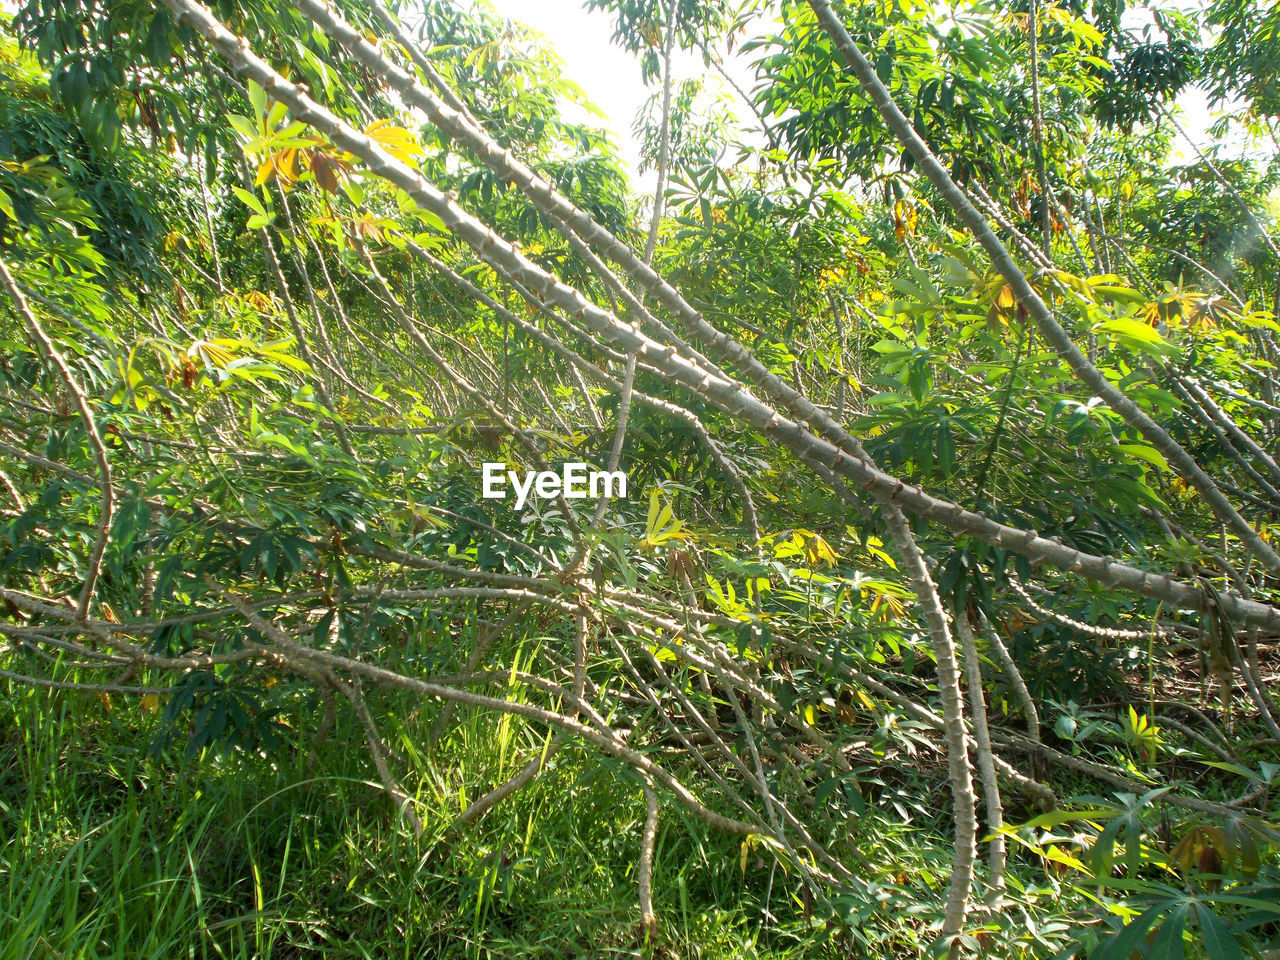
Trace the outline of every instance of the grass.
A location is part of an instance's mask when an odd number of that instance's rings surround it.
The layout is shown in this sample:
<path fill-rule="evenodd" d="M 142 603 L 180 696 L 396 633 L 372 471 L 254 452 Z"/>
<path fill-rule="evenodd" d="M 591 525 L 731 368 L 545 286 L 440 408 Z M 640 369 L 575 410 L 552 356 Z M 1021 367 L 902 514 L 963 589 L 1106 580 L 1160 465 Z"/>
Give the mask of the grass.
<path fill-rule="evenodd" d="M 928 955 L 951 857 L 941 765 L 901 756 L 861 765 L 857 782 L 865 800 L 854 817 L 827 825 L 853 842 L 865 857 L 861 873 L 827 903 L 808 911 L 798 885 L 761 844 L 744 850 L 739 838 L 707 830 L 669 803 L 663 809 L 656 850 L 653 892 L 661 930 L 653 944 L 641 941 L 635 875 L 644 806 L 639 784 L 616 763 L 570 745 L 537 778 L 473 825 L 457 825 L 457 814 L 471 801 L 518 770 L 544 747 L 546 732 L 517 719 L 458 706 L 439 743 L 430 743 L 440 706 L 401 695 L 371 694 L 371 702 L 426 827 L 421 837 L 409 832 L 374 777 L 358 722 L 344 706 L 332 736 L 310 757 L 319 711 L 297 710 L 282 745 L 265 756 L 233 751 L 186 755 L 181 735 L 168 749 L 153 750 L 167 722 L 136 699 L 0 685 L 0 959 L 127 958 L 513 958 L 644 957 L 659 960 L 885 960 Z M 999 926 L 975 913 L 984 957 L 1054 958 L 1098 921 L 1090 902 L 1066 891 L 1035 858 L 1016 845 L 1011 853 L 1008 902 Z M 1032 815 L 1011 799 L 1009 813 L 1016 823 Z"/>
<path fill-rule="evenodd" d="M 642 956 L 634 876 L 643 806 L 639 785 L 590 754 L 566 749 L 536 782 L 467 829 L 453 825 L 461 803 L 519 768 L 541 744 L 537 730 L 459 709 L 452 732 L 426 756 L 408 749 L 426 742 L 434 712 L 410 713 L 392 743 L 413 761 L 425 834 L 417 838 L 404 828 L 371 776 L 357 724 L 344 714 L 313 768 L 306 764 L 310 732 L 267 757 L 212 753 L 185 758 L 180 747 L 155 757 L 148 753 L 161 721 L 136 703 L 14 685 L 0 701 L 0 958 L 151 957 L 597 957 Z M 786 874 L 755 859 L 741 872 L 739 840 L 709 833 L 666 808 L 655 863 L 655 892 L 663 929 L 658 955 L 706 958 L 795 958 L 821 955 L 820 929 L 805 920 Z"/>

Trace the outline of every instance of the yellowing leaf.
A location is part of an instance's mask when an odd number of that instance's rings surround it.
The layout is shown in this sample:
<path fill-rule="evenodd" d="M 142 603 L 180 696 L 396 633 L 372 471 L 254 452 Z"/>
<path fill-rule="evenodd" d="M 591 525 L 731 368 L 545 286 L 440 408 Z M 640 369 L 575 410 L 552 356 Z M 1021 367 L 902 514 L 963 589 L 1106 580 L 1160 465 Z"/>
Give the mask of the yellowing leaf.
<path fill-rule="evenodd" d="M 864 588 L 864 593 L 869 592 L 874 597 L 870 611 L 873 616 L 879 613 L 880 618 L 887 621 L 902 617 L 906 612 L 906 606 L 900 598 L 884 589 Z"/>
<path fill-rule="evenodd" d="M 895 235 L 900 241 L 915 234 L 918 218 L 918 214 L 913 204 L 905 200 L 898 200 L 894 206 Z"/>
<path fill-rule="evenodd" d="M 268 155 L 259 165 L 255 179 L 255 186 L 260 186 L 275 179 L 286 191 L 296 183 L 299 173 L 299 151 L 293 147 L 287 147 Z"/>
<path fill-rule="evenodd" d="M 688 539 L 689 535 L 683 531 L 682 521 L 674 518 L 672 506 L 664 500 L 660 503 L 658 490 L 655 488 L 651 493 L 650 502 L 646 524 L 646 532 L 640 546 L 651 548 L 667 541 Z"/>
<path fill-rule="evenodd" d="M 833 566 L 837 560 L 837 556 L 828 542 L 818 534 L 805 531 L 800 532 L 807 534 L 804 544 L 806 561 L 811 567 L 816 566 L 820 563 L 824 563 L 829 566 Z"/>
<path fill-rule="evenodd" d="M 372 139 L 384 150 L 398 160 L 411 166 L 416 166 L 415 157 L 424 155 L 424 151 L 410 132 L 386 119 L 380 119 L 371 122 L 364 128 L 363 133 Z"/>
<path fill-rule="evenodd" d="M 896 562 L 884 549 L 884 543 L 880 538 L 873 535 L 868 537 L 864 548 L 868 556 L 884 563 L 892 569 L 897 569 Z M 846 529 L 850 536 L 855 538 L 859 536 L 855 528 L 849 525 Z"/>

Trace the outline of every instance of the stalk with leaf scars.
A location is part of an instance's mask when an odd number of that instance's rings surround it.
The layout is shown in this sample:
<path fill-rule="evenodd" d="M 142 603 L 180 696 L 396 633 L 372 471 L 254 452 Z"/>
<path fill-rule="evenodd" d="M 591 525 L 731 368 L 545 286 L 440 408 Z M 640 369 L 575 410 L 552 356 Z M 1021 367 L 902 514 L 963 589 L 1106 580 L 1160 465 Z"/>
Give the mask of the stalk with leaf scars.
<path fill-rule="evenodd" d="M 905 509 L 996 546 L 1027 556 L 1035 563 L 1046 563 L 1110 586 L 1157 598 L 1181 609 L 1200 610 L 1206 607 L 1202 589 L 1171 578 L 1080 551 L 1031 531 L 1004 525 L 928 494 L 884 472 L 870 462 L 815 435 L 766 404 L 741 385 L 713 374 L 684 356 L 674 346 L 653 341 L 634 324 L 626 324 L 584 298 L 580 292 L 558 281 L 414 171 L 383 151 L 370 137 L 360 134 L 278 74 L 194 0 L 168 0 L 178 17 L 190 22 L 243 71 L 341 147 L 364 160 L 371 171 L 405 190 L 415 201 L 441 218 L 442 222 L 499 273 L 512 276 L 542 298 L 562 309 L 625 353 L 638 349 L 640 357 L 662 369 L 667 376 L 759 429 L 816 468 L 825 469 L 862 488 L 886 495 Z M 1270 629 L 1280 629 L 1280 609 L 1227 593 L 1218 598 L 1218 609 L 1231 618 Z M 749 358 L 750 353 L 718 331 L 716 335 Z"/>
<path fill-rule="evenodd" d="M 753 385 L 779 401 L 798 421 L 790 421 L 737 384 L 727 383 L 723 372 L 677 352 L 684 343 L 664 326 L 656 331 L 668 342 L 649 341 L 639 356 L 664 368 L 668 375 L 764 431 L 811 465 L 824 467 L 864 489 L 885 493 L 910 512 L 925 516 L 953 530 L 1111 586 L 1134 591 L 1191 611 L 1205 609 L 1200 587 L 1079 551 L 1030 531 L 1009 527 L 931 496 L 880 471 L 844 427 L 776 377 L 746 348 L 708 323 L 680 294 L 628 247 L 541 179 L 457 110 L 448 106 L 388 60 L 320 0 L 298 0 L 299 8 L 351 52 L 363 65 L 379 74 L 412 105 L 422 108 L 436 125 L 476 152 L 481 160 L 504 179 L 517 185 L 529 200 L 565 232 L 578 234 L 593 248 L 621 265 L 626 275 L 658 300 L 714 353 L 743 372 Z M 637 325 L 624 325 L 526 260 L 509 245 L 499 246 L 492 231 L 456 207 L 441 193 L 308 98 L 292 96 L 291 86 L 263 64 L 262 78 L 301 116 L 326 133 L 343 127 L 341 143 L 444 220 L 492 266 L 500 253 L 510 268 L 531 269 L 530 288 L 629 353 L 639 339 L 648 340 Z M 1018 281 L 1012 288 L 1034 299 L 1060 338 L 1050 343 L 1074 365 L 1079 361 L 1100 380 L 1099 394 L 1127 407 L 1168 439 L 1186 461 L 1187 453 L 1100 375 L 1070 341 L 1001 244 L 921 141 L 920 146 L 983 230 Z M 1222 596 L 1218 608 L 1235 620 L 1280 629 L 1280 610 L 1231 595 Z M 1238 518 L 1230 524 L 1252 549 L 1271 550 L 1218 491 L 1216 502 Z M 252 53 L 236 45 L 234 34 L 217 43 L 231 59 Z M 398 25 L 393 33 L 420 66 L 426 62 Z M 1218 490 L 1193 461 L 1192 465 L 1211 487 Z M 814 424 L 817 436 L 803 429 L 803 422 Z M 170 0 L 176 11 L 192 4 Z"/>
<path fill-rule="evenodd" d="M 1200 590 L 1157 575 L 1081 553 L 1027 531 L 1004 526 L 931 497 L 880 471 L 864 456 L 813 435 L 800 424 L 785 418 L 735 381 L 711 371 L 673 345 L 656 342 L 633 324 L 624 324 L 531 262 L 510 244 L 460 208 L 415 171 L 396 161 L 367 136 L 361 135 L 272 70 L 192 0 L 170 0 L 179 15 L 192 21 L 244 72 L 340 146 L 364 161 L 372 172 L 389 180 L 438 217 L 501 275 L 531 290 L 538 298 L 561 310 L 618 350 L 645 360 L 670 378 L 754 426 L 789 449 L 824 476 L 830 475 L 868 489 L 885 509 L 885 519 L 921 603 L 937 660 L 957 825 L 957 845 L 943 934 L 953 937 L 962 931 L 972 881 L 976 824 L 975 801 L 967 756 L 955 650 L 940 603 L 901 509 L 907 509 L 983 539 L 1111 584 L 1130 587 L 1153 596 L 1172 595 L 1177 603 L 1197 608 L 1205 601 Z M 1268 606 L 1227 596 L 1221 606 L 1266 623 L 1276 621 L 1280 614 Z M 841 482 L 837 485 L 842 496 L 857 504 L 860 499 Z"/>
<path fill-rule="evenodd" d="M 907 517 L 908 511 L 952 530 L 1104 583 L 1161 599 L 1181 608 L 1205 609 L 1210 603 L 1201 587 L 1082 552 L 943 501 L 880 470 L 852 436 L 820 409 L 778 380 L 745 347 L 710 326 L 636 254 L 498 150 L 463 109 L 437 99 L 365 41 L 316 0 L 300 0 L 300 6 L 409 104 L 448 120 L 439 125 L 451 137 L 481 153 L 491 168 L 515 171 L 510 179 L 573 238 L 581 231 L 583 246 L 613 260 L 640 293 L 624 300 L 635 322 L 627 324 L 533 261 L 414 170 L 278 74 L 195 0 L 168 0 L 177 18 L 190 23 L 230 60 L 240 74 L 255 81 L 292 112 L 432 214 L 510 286 L 588 345 L 579 347 L 588 357 L 602 356 L 599 378 L 644 403 L 634 389 L 634 371 L 655 372 L 790 451 L 851 505 L 878 503 L 903 571 L 914 589 L 936 658 L 941 716 L 936 718 L 946 744 L 950 782 L 955 801 L 956 844 L 943 931 L 953 941 L 963 930 L 973 882 L 977 818 L 957 651 L 944 610 Z M 620 757 L 653 787 L 662 786 L 705 820 L 673 784 L 635 756 L 622 753 L 623 742 L 610 734 L 583 693 L 585 652 L 574 650 L 574 689 L 539 687 L 573 709 L 570 717 L 493 697 L 481 698 L 441 683 L 415 681 L 347 659 L 338 662 L 285 638 L 277 642 L 291 657 L 320 659 L 324 666 L 402 689 L 516 714 L 555 727 L 554 741 L 572 734 Z M 730 697 L 742 696 L 784 718 L 778 702 L 723 651 L 692 636 L 686 625 L 687 642 L 676 656 L 721 684 Z M 1241 596 L 1228 594 L 1211 602 L 1233 617 L 1270 628 L 1280 627 L 1280 610 Z M 774 798 L 758 757 L 749 773 L 775 830 L 803 835 Z M 645 292 L 718 362 L 706 359 L 653 314 L 635 309 Z M 622 619 L 632 611 L 601 586 L 599 606 Z M 848 759 L 816 730 L 801 734 L 830 753 L 835 764 Z M 388 549 L 379 558 L 421 569 L 440 569 Z M 404 313 L 362 249 L 368 271 L 398 314 Z M 580 582 L 560 584 L 581 603 L 589 590 Z M 636 614 L 636 618 L 675 636 L 656 614 Z M 1008 749 L 1024 749 L 1025 738 L 992 738 Z M 554 606 L 579 617 L 581 608 L 567 597 Z M 731 821 L 727 829 L 760 831 L 758 822 Z M 619 378 L 605 371 L 624 357 L 629 371 Z M 589 374 L 577 351 L 556 352 Z M 608 284 L 613 271 L 601 261 L 592 267 Z M 542 598 L 555 585 L 522 586 Z M 1009 770 L 991 757 L 991 772 L 1009 777 Z M 496 579 L 487 589 L 513 597 Z M 619 411 L 618 441 L 625 431 L 626 413 Z M 430 342 L 418 347 L 435 360 Z M 567 672 L 567 656 L 556 668 Z"/>
<path fill-rule="evenodd" d="M 1109 379 L 1080 351 L 980 212 L 976 209 L 911 124 L 826 0 L 808 0 L 820 23 L 892 133 L 987 252 L 993 264 L 1033 320 L 1043 338 L 1085 385 L 1103 399 L 1128 425 L 1138 431 L 1201 496 L 1212 511 L 1270 571 L 1280 572 L 1280 556 L 1261 537 L 1255 529 L 1246 521 L 1192 456 L 1170 435 Z"/>
<path fill-rule="evenodd" d="M 990 740 L 982 682 L 981 662 L 968 612 L 960 608 L 955 613 L 953 620 L 963 650 L 978 769 L 981 775 L 988 827 L 992 832 L 989 845 L 988 891 L 997 911 L 999 898 L 1005 887 L 1005 840 L 1000 831 L 1004 825 L 998 781 Z"/>
<path fill-rule="evenodd" d="M 917 596 L 929 632 L 936 663 L 939 693 L 943 712 L 943 732 L 946 743 L 950 784 L 954 805 L 953 815 L 955 827 L 954 856 L 942 932 L 944 938 L 950 938 L 953 953 L 968 912 L 976 852 L 977 825 L 976 806 L 955 643 L 952 638 L 944 608 L 934 585 L 924 556 L 911 532 L 908 520 L 902 510 L 891 503 L 883 501 L 886 526 Z"/>
<path fill-rule="evenodd" d="M 653 860 L 659 813 L 659 804 L 657 794 L 647 783 L 643 788 L 646 810 L 643 828 L 641 852 L 638 874 L 638 887 L 641 912 L 642 931 L 650 942 L 657 931 L 658 923 L 653 906 L 652 888 Z"/>

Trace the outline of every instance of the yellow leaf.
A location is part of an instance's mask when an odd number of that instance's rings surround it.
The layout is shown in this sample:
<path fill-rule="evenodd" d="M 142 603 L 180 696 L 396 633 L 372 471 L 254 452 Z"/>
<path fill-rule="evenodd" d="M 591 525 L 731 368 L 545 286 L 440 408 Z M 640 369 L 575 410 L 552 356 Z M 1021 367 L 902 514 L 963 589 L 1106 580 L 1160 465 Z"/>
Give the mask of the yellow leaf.
<path fill-rule="evenodd" d="M 416 165 L 415 157 L 423 155 L 424 151 L 418 144 L 410 132 L 386 119 L 371 121 L 364 129 L 364 133 L 395 158 L 409 165 Z"/>
<path fill-rule="evenodd" d="M 1089 873 L 1088 868 L 1077 858 L 1066 852 L 1059 845 L 1051 845 L 1044 849 L 1043 855 L 1045 860 L 1061 864 L 1083 873 Z"/>
<path fill-rule="evenodd" d="M 274 155 L 268 155 L 262 162 L 259 167 L 254 182 L 256 186 L 260 186 L 268 182 L 273 177 L 275 168 Z"/>
<path fill-rule="evenodd" d="M 837 556 L 832 548 L 826 540 L 818 534 L 804 531 L 807 535 L 805 541 L 805 557 L 810 567 L 816 566 L 821 562 L 833 567 L 837 560 Z"/>
<path fill-rule="evenodd" d="M 905 200 L 898 200 L 894 206 L 895 235 L 900 241 L 915 234 L 918 218 L 918 214 L 913 204 Z"/>
<path fill-rule="evenodd" d="M 299 151 L 294 148 L 286 148 L 278 153 L 276 162 L 278 178 L 283 186 L 291 186 L 298 178 L 298 161 Z"/>
<path fill-rule="evenodd" d="M 674 517 L 672 506 L 664 501 L 660 504 L 658 492 L 656 488 L 651 492 L 650 504 L 647 517 L 645 535 L 641 542 L 641 546 L 651 548 L 670 540 L 689 540 L 689 535 L 683 531 L 683 522 Z"/>

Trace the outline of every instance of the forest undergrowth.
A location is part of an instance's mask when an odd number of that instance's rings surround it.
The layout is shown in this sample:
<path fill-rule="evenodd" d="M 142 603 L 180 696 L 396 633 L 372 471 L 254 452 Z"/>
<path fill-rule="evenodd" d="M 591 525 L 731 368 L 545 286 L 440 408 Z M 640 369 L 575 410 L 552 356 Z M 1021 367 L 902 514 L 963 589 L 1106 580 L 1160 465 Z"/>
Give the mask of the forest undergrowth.
<path fill-rule="evenodd" d="M 1228 0 L 1173 6 L 1075 3 L 589 0 L 582 14 L 611 23 L 619 61 L 652 91 L 634 126 L 654 192 L 644 196 L 590 101 L 544 39 L 478 5 L 423 1 L 28 0 L 0 27 L 0 957 L 1030 957 L 1057 960 L 1274 959 L 1280 949 L 1280 649 L 1280 147 L 1280 6 Z M 672 64 L 692 54 L 706 77 L 682 80 Z"/>

